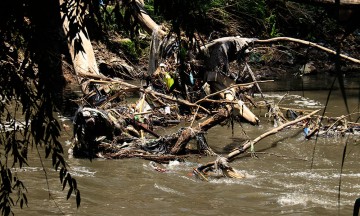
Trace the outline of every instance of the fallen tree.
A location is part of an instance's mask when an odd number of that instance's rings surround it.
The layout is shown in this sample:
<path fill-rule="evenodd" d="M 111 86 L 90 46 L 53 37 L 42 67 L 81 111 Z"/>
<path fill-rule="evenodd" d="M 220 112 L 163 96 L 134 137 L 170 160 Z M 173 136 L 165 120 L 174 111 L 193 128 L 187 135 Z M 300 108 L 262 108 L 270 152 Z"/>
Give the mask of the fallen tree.
<path fill-rule="evenodd" d="M 176 159 L 180 160 L 184 158 L 184 154 L 191 152 L 187 145 L 192 138 L 198 141 L 197 152 L 203 154 L 215 154 L 206 143 L 204 133 L 213 127 L 229 119 L 241 118 L 252 124 L 258 124 L 259 120 L 248 108 L 248 104 L 254 104 L 246 91 L 254 88 L 262 94 L 260 87 L 249 65 L 245 61 L 245 68 L 252 78 L 253 83 L 241 84 L 237 83 L 240 74 L 231 71 L 229 64 L 234 61 L 242 62 L 247 53 L 248 48 L 257 43 L 269 43 L 281 41 L 289 41 L 306 44 L 333 54 L 335 53 L 316 44 L 295 39 L 283 38 L 276 38 L 268 40 L 260 40 L 253 38 L 227 37 L 214 40 L 202 46 L 194 53 L 189 49 L 189 57 L 181 56 L 179 49 L 179 40 L 163 31 L 148 15 L 139 1 L 134 1 L 137 8 L 134 12 L 139 22 L 152 37 L 152 41 L 147 80 L 147 86 L 136 86 L 115 78 L 105 77 L 96 70 L 90 70 L 91 65 L 95 62 L 92 49 L 76 50 L 76 41 L 80 39 L 89 41 L 84 30 L 72 38 L 68 27 L 64 29 L 69 38 L 69 48 L 72 54 L 74 67 L 83 66 L 75 70 L 81 84 L 87 83 L 82 87 L 85 94 L 84 99 L 88 107 L 79 108 L 74 121 L 74 138 L 73 150 L 75 156 L 115 158 L 138 157 L 163 163 Z M 301 117 L 289 122 L 281 115 L 278 107 L 266 102 L 266 107 L 283 120 L 277 128 L 252 141 L 243 144 L 241 148 L 229 154 L 227 158 L 221 158 L 216 161 L 195 170 L 197 174 L 204 176 L 204 170 L 222 167 L 223 173 L 229 177 L 240 177 L 228 164 L 229 160 L 244 152 L 258 141 L 291 125 L 308 118 L 315 113 Z M 153 130 L 152 125 L 161 124 L 177 123 L 188 116 L 192 116 L 193 120 L 202 114 L 206 114 L 210 117 L 198 125 L 182 128 L 171 134 L 160 136 Z M 124 95 L 130 92 L 142 92 L 140 98 L 137 103 L 125 106 L 120 104 Z M 345 59 L 358 63 L 355 59 L 341 55 Z M 66 22 L 66 15 L 64 21 L 64 27 L 71 25 Z M 156 138 L 148 139 L 144 133 Z M 91 47 L 90 43 L 84 45 Z"/>
<path fill-rule="evenodd" d="M 85 23 L 85 18 L 86 10 L 85 3 L 81 1 L 71 0 L 59 0 L 60 6 L 60 11 L 61 19 L 63 23 L 63 29 L 65 36 L 67 39 L 68 48 L 76 75 L 84 93 L 89 92 L 89 87 L 85 77 L 89 75 L 99 75 L 99 71 L 95 56 L 87 30 Z"/>
<path fill-rule="evenodd" d="M 163 163 L 168 161 L 168 159 L 178 159 L 186 152 L 186 146 L 191 139 L 197 138 L 198 142 L 198 152 L 204 154 L 215 154 L 207 144 L 203 133 L 229 118 L 231 111 L 224 109 L 219 109 L 217 113 L 197 126 L 181 128 L 175 133 L 168 135 L 159 137 L 156 139 L 146 139 L 139 137 L 130 135 L 137 127 L 130 110 L 124 107 L 122 113 L 117 112 L 122 117 L 114 118 L 111 111 L 101 111 L 89 108 L 83 108 L 78 111 L 75 117 L 74 135 L 76 140 L 72 148 L 74 156 L 96 157 L 110 158 L 114 159 L 128 157 L 139 157 L 152 160 Z M 131 124 L 132 130 L 128 129 Z"/>
<path fill-rule="evenodd" d="M 281 42 L 283 41 L 288 42 L 292 42 L 305 45 L 311 47 L 313 47 L 330 54 L 335 56 L 336 55 L 337 55 L 336 51 L 330 49 L 315 43 L 308 41 L 298 39 L 294 38 L 286 37 L 276 37 L 274 38 L 262 40 L 255 40 L 254 43 L 260 43 L 258 44 L 267 43 Z M 339 55 L 342 59 L 347 60 L 353 63 L 360 64 L 360 60 L 346 55 L 345 54 L 341 54 Z"/>
<path fill-rule="evenodd" d="M 253 140 L 248 140 L 243 143 L 240 147 L 235 149 L 231 152 L 224 158 L 217 159 L 216 161 L 210 162 L 197 168 L 195 173 L 198 174 L 198 173 L 202 173 L 202 175 L 198 175 L 201 177 L 211 170 L 212 172 L 215 168 L 218 169 L 222 169 L 222 170 L 226 176 L 231 177 L 237 177 L 240 175 L 233 174 L 229 174 L 235 172 L 228 164 L 228 162 L 232 160 L 237 156 L 246 152 L 249 148 L 253 148 L 253 146 L 261 140 L 286 128 L 291 125 L 293 125 L 304 120 L 308 119 L 313 115 L 320 111 L 321 110 L 316 110 L 311 113 L 307 115 L 298 118 L 294 120 L 281 125 L 264 133 Z"/>

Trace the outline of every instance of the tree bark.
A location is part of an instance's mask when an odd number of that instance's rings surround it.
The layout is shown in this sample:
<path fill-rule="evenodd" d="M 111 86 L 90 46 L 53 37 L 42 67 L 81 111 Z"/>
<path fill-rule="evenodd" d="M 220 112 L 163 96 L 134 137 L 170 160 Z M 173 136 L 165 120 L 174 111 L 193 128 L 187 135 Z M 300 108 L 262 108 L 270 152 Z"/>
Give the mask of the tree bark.
<path fill-rule="evenodd" d="M 261 140 L 273 134 L 275 134 L 285 128 L 289 126 L 297 123 L 301 121 L 305 120 L 309 118 L 313 115 L 320 111 L 321 110 L 316 110 L 311 113 L 305 116 L 301 117 L 289 122 L 283 124 L 279 126 L 278 127 L 268 131 L 265 133 L 259 136 L 253 140 L 244 144 L 241 149 L 237 150 L 232 151 L 234 152 L 229 153 L 227 157 L 229 160 L 244 152 L 252 146 L 250 145 L 253 145 L 260 141 Z"/>
<path fill-rule="evenodd" d="M 307 119 L 319 112 L 321 110 L 316 110 L 311 113 L 307 115 L 298 118 L 292 121 L 285 123 L 278 127 L 268 131 L 254 139 L 255 140 L 249 140 L 244 143 L 240 148 L 236 149 L 231 152 L 226 156 L 226 160 L 230 160 L 239 155 L 246 152 L 251 146 L 256 144 L 257 143 L 261 140 L 273 134 L 275 134 L 280 131 L 289 126 L 295 124 L 299 122 Z M 207 168 L 215 165 L 216 161 L 213 161 L 208 163 L 197 168 L 198 171 L 201 171 Z"/>
<path fill-rule="evenodd" d="M 220 109 L 219 112 L 210 118 L 201 123 L 197 126 L 193 128 L 189 127 L 182 131 L 181 135 L 180 136 L 177 140 L 170 153 L 174 155 L 180 154 L 184 151 L 187 144 L 191 139 L 195 137 L 197 133 L 196 132 L 202 131 L 206 131 L 222 122 L 230 116 L 230 112 L 228 110 L 224 109 Z"/>
<path fill-rule="evenodd" d="M 215 70 L 221 69 L 222 71 L 223 67 L 228 69 L 228 65 L 229 61 L 237 60 L 237 55 L 241 55 L 243 51 L 247 48 L 248 43 L 253 41 L 254 39 L 249 38 L 229 37 L 218 39 L 202 47 L 200 55 L 205 56 L 208 67 L 208 73 L 214 72 L 217 73 L 219 72 Z M 229 89 L 230 94 L 220 94 L 220 97 L 228 101 L 235 101 L 234 107 L 233 111 L 235 115 L 241 116 L 248 121 L 253 124 L 257 124 L 259 120 L 249 109 L 241 100 L 236 100 L 235 95 L 235 89 Z M 159 35 L 163 36 L 167 34 L 159 29 L 159 25 L 156 24 L 144 11 L 142 3 L 138 0 L 135 1 L 139 9 L 140 13 L 136 14 L 138 18 L 140 23 L 149 34 L 152 34 L 153 30 L 157 30 Z M 221 90 L 235 83 L 233 80 L 225 79 L 221 80 L 215 80 L 222 85 L 216 85 L 216 83 L 211 83 L 214 89 Z M 227 105 L 228 109 L 230 109 L 230 105 Z"/>
<path fill-rule="evenodd" d="M 60 11 L 61 19 L 63 22 L 63 30 L 67 39 L 68 46 L 73 65 L 75 72 L 78 77 L 78 81 L 81 85 L 83 93 L 89 93 L 88 84 L 86 81 L 88 75 L 100 75 L 99 71 L 91 42 L 84 22 L 84 18 L 86 11 L 85 5 L 83 1 L 69 0 L 59 0 L 61 10 Z"/>
<path fill-rule="evenodd" d="M 166 35 L 167 34 L 165 31 L 161 30 L 160 26 L 151 18 L 145 10 L 143 1 L 137 0 L 135 0 L 135 4 L 137 8 L 136 12 L 137 11 L 140 11 L 135 14 L 140 24 L 144 29 L 147 33 L 151 35 L 154 30 L 157 30 L 158 35 L 159 35 L 162 37 Z"/>
<path fill-rule="evenodd" d="M 309 46 L 313 47 L 331 54 L 334 55 L 336 55 L 336 51 L 330 49 L 322 46 L 318 44 L 312 42 L 294 38 L 288 37 L 276 37 L 274 38 L 262 40 L 254 40 L 254 43 L 272 43 L 282 41 L 289 42 L 293 42 Z M 344 59 L 352 62 L 358 64 L 360 64 L 360 60 L 343 54 L 340 54 L 340 57 Z"/>

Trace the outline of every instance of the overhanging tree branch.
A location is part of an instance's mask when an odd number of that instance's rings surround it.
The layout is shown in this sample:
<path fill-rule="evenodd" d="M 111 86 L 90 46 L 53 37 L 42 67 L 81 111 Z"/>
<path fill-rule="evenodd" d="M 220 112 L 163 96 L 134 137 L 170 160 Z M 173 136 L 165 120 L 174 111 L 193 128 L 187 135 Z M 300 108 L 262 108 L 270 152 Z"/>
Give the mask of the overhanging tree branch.
<path fill-rule="evenodd" d="M 336 51 L 330 49 L 322 46 L 318 44 L 308 41 L 294 38 L 288 37 L 278 37 L 274 38 L 261 40 L 254 40 L 255 45 L 257 43 L 261 44 L 264 43 L 271 43 L 283 41 L 288 42 L 293 42 L 305 45 L 316 48 L 320 50 L 324 51 L 333 55 L 336 55 Z M 358 64 L 360 64 L 360 60 L 343 54 L 340 54 L 340 57 L 344 59 L 352 62 Z"/>

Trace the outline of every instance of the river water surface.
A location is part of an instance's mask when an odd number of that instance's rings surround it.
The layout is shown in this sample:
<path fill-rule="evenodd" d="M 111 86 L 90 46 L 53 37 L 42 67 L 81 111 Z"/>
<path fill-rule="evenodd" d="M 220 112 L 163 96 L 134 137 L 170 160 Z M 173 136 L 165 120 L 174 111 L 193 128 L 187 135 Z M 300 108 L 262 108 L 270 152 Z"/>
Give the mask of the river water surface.
<path fill-rule="evenodd" d="M 77 180 L 82 199 L 80 209 L 76 208 L 74 196 L 66 201 L 66 191 L 63 191 L 57 173 L 50 168 L 51 161 L 46 159 L 45 163 L 48 180 L 48 185 L 35 149 L 30 152 L 30 166 L 18 171 L 19 178 L 23 178 L 28 190 L 29 207 L 14 211 L 19 215 L 184 215 L 351 215 L 354 201 L 360 196 L 360 136 L 333 137 L 305 140 L 302 128 L 297 129 L 287 129 L 263 140 L 255 146 L 255 151 L 259 152 L 255 158 L 248 155 L 240 157 L 231 163 L 232 167 L 246 175 L 246 179 L 233 179 L 219 178 L 204 182 L 194 177 L 192 173 L 193 168 L 217 158 L 211 157 L 191 157 L 184 163 L 173 162 L 166 166 L 169 172 L 161 173 L 154 171 L 146 160 L 138 159 L 108 160 L 99 159 L 91 161 L 84 159 L 69 158 L 68 162 L 71 168 L 71 172 Z M 279 101 L 288 90 L 290 94 L 282 100 L 280 106 L 313 109 L 323 108 L 329 93 L 327 89 L 331 84 L 333 77 L 321 77 L 304 77 L 285 82 L 275 82 L 271 84 L 262 84 L 267 100 Z M 253 111 L 261 118 L 260 126 L 252 126 L 244 123 L 235 125 L 233 136 L 231 128 L 218 126 L 208 131 L 206 137 L 209 144 L 217 153 L 226 155 L 230 150 L 243 142 L 248 137 L 253 139 L 274 127 L 264 116 L 265 110 L 258 109 Z M 348 106 L 351 113 L 359 111 L 359 78 L 347 79 L 345 76 L 347 101 Z M 337 89 L 332 92 L 326 112 L 328 116 L 339 116 L 347 113 L 341 92 Z M 339 195 L 340 168 L 345 142 L 348 143 L 345 162 L 341 177 L 340 200 Z M 71 132 L 64 131 L 61 140 L 67 151 Z M 60 118 L 66 124 L 72 124 L 68 118 Z M 351 119 L 355 120 L 359 115 L 353 115 Z"/>

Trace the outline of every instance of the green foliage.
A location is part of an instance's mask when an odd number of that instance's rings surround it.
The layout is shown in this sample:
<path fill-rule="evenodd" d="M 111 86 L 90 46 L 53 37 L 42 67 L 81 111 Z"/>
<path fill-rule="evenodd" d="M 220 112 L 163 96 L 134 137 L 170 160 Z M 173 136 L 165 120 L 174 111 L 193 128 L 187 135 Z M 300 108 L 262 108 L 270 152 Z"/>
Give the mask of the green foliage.
<path fill-rule="evenodd" d="M 278 28 L 277 30 L 276 21 L 276 15 L 272 14 L 269 17 L 265 18 L 265 25 L 267 28 L 269 32 L 269 36 L 272 37 L 278 37 L 282 35 L 280 34 Z"/>
<path fill-rule="evenodd" d="M 138 59 L 139 55 L 141 52 L 141 50 L 137 49 L 135 42 L 131 40 L 123 40 L 119 42 L 120 47 L 124 52 L 125 54 L 129 56 L 133 59 Z"/>
<path fill-rule="evenodd" d="M 284 35 L 299 37 L 306 39 L 313 39 L 326 36 L 326 34 L 335 31 L 334 23 L 328 19 L 326 14 L 322 8 L 285 1 L 247 0 L 216 0 L 204 1 L 200 0 L 192 1 L 179 1 L 154 0 L 147 3 L 147 8 L 152 12 L 163 17 L 171 22 L 173 31 L 179 34 L 182 29 L 190 39 L 193 33 L 197 31 L 205 34 L 209 34 L 213 31 L 219 31 L 230 32 L 224 29 L 232 28 L 241 34 L 245 33 L 249 36 L 260 37 L 276 37 Z"/>
<path fill-rule="evenodd" d="M 222 6 L 226 5 L 226 0 L 214 0 L 210 1 L 210 2 L 208 6 L 209 8 L 207 9 L 211 8 L 215 8 L 224 7 Z"/>
<path fill-rule="evenodd" d="M 89 13 L 87 17 L 87 28 L 92 39 L 106 40 L 109 32 L 126 32 L 130 34 L 135 29 L 132 27 L 136 26 L 136 22 L 134 18 L 131 13 L 133 7 L 131 1 L 117 1 L 103 0 L 101 1 L 95 0 L 91 1 L 85 1 L 85 7 L 89 9 Z"/>
<path fill-rule="evenodd" d="M 156 14 L 160 14 L 166 19 L 171 21 L 172 27 L 172 31 L 176 33 L 179 37 L 182 29 L 188 37 L 192 38 L 196 30 L 205 26 L 206 24 L 206 12 L 209 6 L 212 1 L 204 0 L 176 0 L 172 1 L 162 0 L 154 0 L 154 9 Z"/>
<path fill-rule="evenodd" d="M 241 0 L 237 1 L 229 0 L 216 0 L 204 1 L 200 0 L 192 1 L 178 1 L 154 0 L 154 9 L 155 13 L 160 14 L 166 19 L 170 21 L 172 25 L 173 31 L 179 34 L 180 30 L 185 31 L 186 35 L 191 38 L 195 31 L 198 31 L 204 33 L 209 33 L 214 30 L 218 30 L 222 28 L 229 28 L 234 23 L 238 22 L 250 31 L 265 32 L 268 28 L 271 35 L 276 35 L 279 33 L 275 23 L 276 23 L 276 17 L 271 17 L 271 10 L 265 0 Z M 238 26 L 238 28 L 242 28 L 242 26 Z"/>
<path fill-rule="evenodd" d="M 99 17 L 95 20 L 97 21 L 99 26 L 103 26 L 105 31 L 121 31 L 122 29 L 123 24 L 124 26 L 123 15 L 124 11 L 120 8 L 119 3 L 117 3 L 113 5 L 108 4 L 100 5 L 99 10 L 100 19 Z"/>
<path fill-rule="evenodd" d="M 61 29 L 60 22 L 60 9 L 56 1 L 38 2 L 30 2 L 23 0 L 16 0 L 12 1 L 6 1 L 0 9 L 0 36 L 3 40 L 0 44 L 0 164 L 0 210 L 4 216 L 12 213 L 12 206 L 19 205 L 21 209 L 28 203 L 25 182 L 18 178 L 13 168 L 21 168 L 28 165 L 27 153 L 29 148 L 36 147 L 44 147 L 46 157 L 51 157 L 53 166 L 56 170 L 60 169 L 59 177 L 64 187 L 68 186 L 70 194 L 75 194 L 77 205 L 80 206 L 80 193 L 77 188 L 75 180 L 66 169 L 67 165 L 64 159 L 62 146 L 58 139 L 60 135 L 60 125 L 52 113 L 57 110 L 62 88 L 62 81 L 58 78 L 61 71 L 59 60 L 61 59 L 56 37 L 59 33 L 57 29 Z"/>
<path fill-rule="evenodd" d="M 268 8 L 267 4 L 265 0 L 254 0 L 256 1 L 248 0 L 240 0 L 235 3 L 234 8 L 238 15 L 239 14 L 243 14 L 248 17 L 255 20 L 262 21 L 268 16 Z"/>
<path fill-rule="evenodd" d="M 145 5 L 144 4 L 144 8 L 149 15 L 154 21 L 158 23 L 162 23 L 164 20 L 162 16 L 158 13 L 155 13 L 155 7 L 154 0 L 147 0 L 149 1 L 144 1 Z"/>
<path fill-rule="evenodd" d="M 99 23 L 103 25 L 106 31 L 115 31 L 119 30 L 120 25 L 117 23 L 116 10 L 120 9 L 118 8 L 113 5 L 104 5 L 100 7 L 100 13 L 103 19 L 99 20 Z"/>
<path fill-rule="evenodd" d="M 27 190 L 22 181 L 17 178 L 16 176 L 12 177 L 12 173 L 10 169 L 3 165 L 0 165 L 1 184 L 0 189 L 0 207 L 2 215 L 9 215 L 11 212 L 11 206 L 15 205 L 15 204 L 19 203 L 20 207 L 23 208 L 24 203 L 27 207 L 28 202 L 26 194 Z M 17 198 L 15 203 L 11 195 L 15 192 L 17 194 Z"/>
<path fill-rule="evenodd" d="M 148 12 L 151 17 L 153 17 L 150 15 L 154 15 L 155 10 L 154 7 L 154 0 L 148 0 L 150 1 L 146 1 L 144 7 L 144 9 Z"/>
<path fill-rule="evenodd" d="M 258 33 L 257 37 L 264 35 L 269 35 L 273 37 L 279 36 L 279 30 L 277 26 L 277 19 L 276 12 L 272 7 L 270 3 L 264 0 L 242 0 L 236 1 L 224 0 L 222 1 L 218 0 L 214 7 L 220 7 L 221 4 L 228 6 L 223 6 L 223 10 L 229 15 L 227 19 L 234 20 L 234 22 L 240 22 L 241 25 L 244 25 L 243 28 L 246 28 L 245 32 L 249 32 L 253 31 Z"/>

